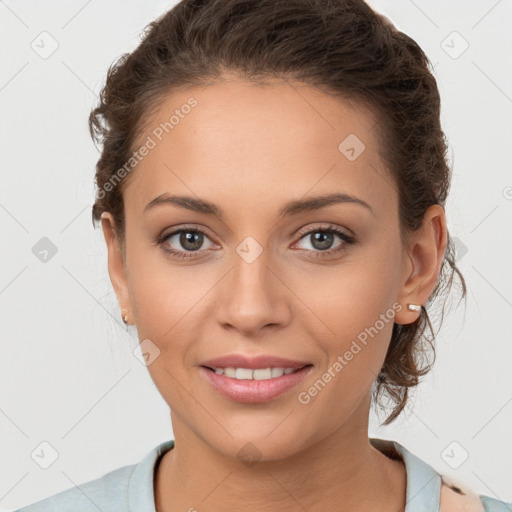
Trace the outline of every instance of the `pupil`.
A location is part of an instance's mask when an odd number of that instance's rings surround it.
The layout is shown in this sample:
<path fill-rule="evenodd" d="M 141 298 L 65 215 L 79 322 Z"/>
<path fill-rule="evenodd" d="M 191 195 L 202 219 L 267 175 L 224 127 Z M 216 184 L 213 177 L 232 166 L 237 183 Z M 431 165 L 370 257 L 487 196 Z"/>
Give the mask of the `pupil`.
<path fill-rule="evenodd" d="M 202 234 L 193 232 L 186 232 L 181 234 L 180 241 L 183 247 L 187 249 L 192 251 L 197 250 L 201 247 L 202 243 Z M 313 246 L 318 249 L 329 249 L 332 244 L 333 240 L 332 241 L 333 233 L 326 233 L 318 232 L 313 235 Z"/>
<path fill-rule="evenodd" d="M 313 235 L 313 246 L 317 249 L 329 249 L 332 244 L 333 239 L 332 241 L 333 234 L 331 233 L 324 233 L 318 232 Z"/>
<path fill-rule="evenodd" d="M 180 242 L 183 247 L 188 250 L 194 251 L 200 248 L 202 244 L 202 234 L 193 232 L 183 232 L 180 237 Z"/>

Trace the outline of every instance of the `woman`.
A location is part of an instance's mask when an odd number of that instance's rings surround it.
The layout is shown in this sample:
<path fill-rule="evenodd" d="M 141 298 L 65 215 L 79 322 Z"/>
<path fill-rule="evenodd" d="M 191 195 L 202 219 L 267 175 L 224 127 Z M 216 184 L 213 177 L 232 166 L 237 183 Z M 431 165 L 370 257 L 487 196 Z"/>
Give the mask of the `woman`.
<path fill-rule="evenodd" d="M 89 119 L 92 136 L 104 146 L 96 170 L 97 196 L 92 219 L 101 223 L 108 251 L 108 269 L 125 324 L 136 326 L 148 372 L 171 411 L 174 439 L 157 446 L 138 464 L 120 468 L 97 479 L 20 510 L 25 512 L 49 510 L 244 511 L 346 510 L 358 511 L 512 511 L 512 505 L 456 486 L 399 443 L 367 437 L 370 406 L 387 394 L 394 406 L 384 425 L 396 419 L 407 403 L 408 393 L 432 367 L 421 362 L 427 327 L 433 330 L 427 312 L 458 273 L 465 294 L 464 279 L 456 267 L 444 211 L 450 182 L 437 86 L 426 56 L 417 44 L 360 0 L 257 0 L 185 0 L 150 25 L 140 46 L 111 67 L 99 102 Z"/>

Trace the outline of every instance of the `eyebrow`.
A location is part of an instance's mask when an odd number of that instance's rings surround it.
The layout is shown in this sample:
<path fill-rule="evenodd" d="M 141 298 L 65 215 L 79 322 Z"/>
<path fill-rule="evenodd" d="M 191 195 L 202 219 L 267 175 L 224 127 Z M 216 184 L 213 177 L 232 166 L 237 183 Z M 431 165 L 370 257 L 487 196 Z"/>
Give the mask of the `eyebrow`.
<path fill-rule="evenodd" d="M 344 193 L 333 193 L 325 195 L 304 198 L 287 202 L 279 211 L 279 215 L 285 217 L 296 215 L 302 213 L 319 209 L 330 205 L 346 203 L 357 204 L 367 208 L 372 214 L 374 213 L 370 205 L 363 200 L 352 195 Z M 144 213 L 160 205 L 174 205 L 203 214 L 214 215 L 224 221 L 224 215 L 221 209 L 214 204 L 208 201 L 190 196 L 170 195 L 165 193 L 153 199 L 145 208 Z"/>

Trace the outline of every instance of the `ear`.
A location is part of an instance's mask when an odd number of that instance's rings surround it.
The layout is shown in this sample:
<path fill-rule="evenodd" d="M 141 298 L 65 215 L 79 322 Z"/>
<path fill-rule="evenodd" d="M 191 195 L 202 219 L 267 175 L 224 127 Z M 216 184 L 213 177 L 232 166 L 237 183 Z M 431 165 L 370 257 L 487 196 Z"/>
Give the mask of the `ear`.
<path fill-rule="evenodd" d="M 112 214 L 108 212 L 103 212 L 101 219 L 101 224 L 108 252 L 108 272 L 120 306 L 122 315 L 127 315 L 127 323 L 131 323 L 129 319 L 133 318 L 131 308 L 130 299 L 126 277 L 124 256 L 123 255 L 120 244 L 115 231 L 115 223 Z"/>
<path fill-rule="evenodd" d="M 447 246 L 447 233 L 445 213 L 443 207 L 437 204 L 429 207 L 425 213 L 421 227 L 410 235 L 410 242 L 407 257 L 410 261 L 405 266 L 403 276 L 403 283 L 399 292 L 398 302 L 403 305 L 403 309 L 396 313 L 394 322 L 398 324 L 408 324 L 417 320 L 422 311 L 408 311 L 407 304 L 423 305 L 430 296 L 436 284 Z"/>

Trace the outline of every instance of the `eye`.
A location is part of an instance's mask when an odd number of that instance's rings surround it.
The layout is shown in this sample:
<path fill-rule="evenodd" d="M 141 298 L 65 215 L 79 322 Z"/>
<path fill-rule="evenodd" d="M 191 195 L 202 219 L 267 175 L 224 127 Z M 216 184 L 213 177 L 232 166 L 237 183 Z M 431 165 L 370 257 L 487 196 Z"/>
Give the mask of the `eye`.
<path fill-rule="evenodd" d="M 205 241 L 211 241 L 204 232 L 196 228 L 183 227 L 183 228 L 161 236 L 157 241 L 164 250 L 174 256 L 186 258 L 191 257 L 197 257 L 198 255 L 193 253 L 203 252 L 212 247 L 204 248 Z"/>
<path fill-rule="evenodd" d="M 157 237 L 156 243 L 161 246 L 164 251 L 173 257 L 184 258 L 197 258 L 201 256 L 215 245 L 203 231 L 195 227 L 184 226 L 179 229 Z M 354 237 L 349 235 L 332 225 L 330 225 L 299 233 L 300 237 L 299 242 L 303 240 L 309 243 L 311 248 L 306 247 L 305 250 L 312 253 L 313 257 L 327 257 L 340 252 L 346 249 L 347 244 L 354 244 L 356 241 Z M 335 245 L 337 237 L 339 242 Z M 207 247 L 204 246 L 206 242 Z"/>
<path fill-rule="evenodd" d="M 302 235 L 299 241 L 307 241 L 310 247 L 304 248 L 315 253 L 315 257 L 322 257 L 335 254 L 345 249 L 347 244 L 355 244 L 355 238 L 345 233 L 339 229 L 331 225 L 324 227 L 320 227 L 300 234 Z M 336 237 L 340 240 L 336 246 Z"/>

